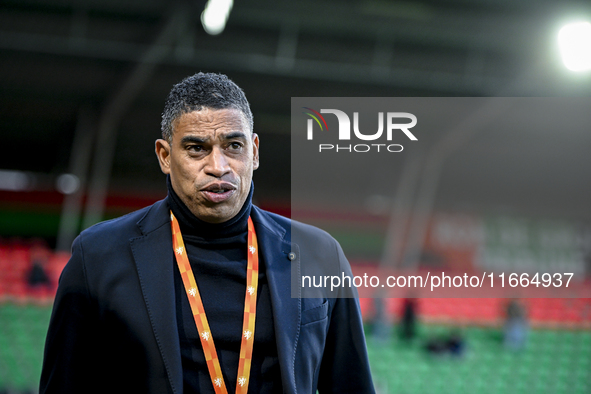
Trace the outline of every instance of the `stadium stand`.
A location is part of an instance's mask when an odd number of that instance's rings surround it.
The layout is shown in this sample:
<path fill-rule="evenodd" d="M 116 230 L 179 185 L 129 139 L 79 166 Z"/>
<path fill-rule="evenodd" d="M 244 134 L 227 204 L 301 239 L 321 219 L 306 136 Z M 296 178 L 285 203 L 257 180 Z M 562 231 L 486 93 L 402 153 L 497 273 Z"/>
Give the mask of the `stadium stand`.
<path fill-rule="evenodd" d="M 591 391 L 591 299 L 522 299 L 531 326 L 525 347 L 520 351 L 510 351 L 503 346 L 502 322 L 504 318 L 506 299 L 477 299 L 427 298 L 418 300 L 418 335 L 411 343 L 402 341 L 393 329 L 385 341 L 372 337 L 371 317 L 373 312 L 373 299 L 361 298 L 360 302 L 367 322 L 367 336 L 370 359 L 376 385 L 380 393 L 488 393 L 492 394 L 501 393 L 587 393 Z M 39 380 L 45 336 L 60 272 L 68 260 L 68 255 L 50 252 L 44 266 L 49 279 L 49 286 L 33 287 L 28 282 L 32 256 L 39 245 L 35 242 L 11 241 L 0 243 L 0 393 L 34 393 Z M 434 338 L 448 336 L 459 329 L 462 337 L 463 348 L 461 355 L 446 353 L 433 355 L 426 352 L 426 345 Z M 402 298 L 386 299 L 385 307 L 390 321 L 396 324 L 400 317 Z"/>

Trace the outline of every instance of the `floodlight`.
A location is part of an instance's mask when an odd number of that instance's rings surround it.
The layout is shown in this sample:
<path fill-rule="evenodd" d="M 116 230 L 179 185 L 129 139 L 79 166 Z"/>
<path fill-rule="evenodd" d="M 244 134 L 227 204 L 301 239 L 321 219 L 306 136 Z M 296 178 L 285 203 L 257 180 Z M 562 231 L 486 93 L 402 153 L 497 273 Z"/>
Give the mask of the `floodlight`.
<path fill-rule="evenodd" d="M 558 41 L 563 61 L 566 67 L 572 71 L 584 71 L 591 70 L 591 23 L 587 22 L 575 22 L 567 25 L 561 28 L 558 34 Z"/>
<path fill-rule="evenodd" d="M 221 33 L 224 29 L 231 10 L 233 5 L 233 0 L 209 0 L 206 5 L 204 10 L 201 15 L 201 21 L 205 31 L 211 35 L 216 35 Z"/>

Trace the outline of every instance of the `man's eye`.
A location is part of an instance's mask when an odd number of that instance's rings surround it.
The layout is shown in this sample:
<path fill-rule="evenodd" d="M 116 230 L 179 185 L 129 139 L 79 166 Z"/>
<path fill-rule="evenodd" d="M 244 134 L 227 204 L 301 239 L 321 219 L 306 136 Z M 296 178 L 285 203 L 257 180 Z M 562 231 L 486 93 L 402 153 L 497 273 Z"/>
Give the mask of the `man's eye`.
<path fill-rule="evenodd" d="M 190 150 L 196 152 L 200 152 L 204 150 L 202 145 L 191 145 L 187 148 Z"/>
<path fill-rule="evenodd" d="M 232 142 L 229 147 L 234 150 L 238 150 L 242 148 L 242 144 L 238 142 Z"/>

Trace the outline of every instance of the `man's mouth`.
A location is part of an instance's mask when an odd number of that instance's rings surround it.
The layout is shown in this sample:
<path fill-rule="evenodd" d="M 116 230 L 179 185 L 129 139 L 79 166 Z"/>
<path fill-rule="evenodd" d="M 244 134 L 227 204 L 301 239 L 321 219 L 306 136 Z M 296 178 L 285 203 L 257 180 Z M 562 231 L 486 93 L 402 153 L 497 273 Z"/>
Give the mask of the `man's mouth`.
<path fill-rule="evenodd" d="M 226 200 L 232 196 L 236 190 L 236 187 L 229 183 L 224 182 L 220 183 L 212 183 L 200 190 L 207 200 L 214 203 L 218 203 Z"/>

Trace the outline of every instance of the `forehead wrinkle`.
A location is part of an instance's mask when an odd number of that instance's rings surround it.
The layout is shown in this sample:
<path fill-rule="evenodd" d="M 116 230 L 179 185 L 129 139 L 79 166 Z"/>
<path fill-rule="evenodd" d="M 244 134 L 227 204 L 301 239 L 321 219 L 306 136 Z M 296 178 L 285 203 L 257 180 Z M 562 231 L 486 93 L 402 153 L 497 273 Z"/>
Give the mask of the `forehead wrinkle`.
<path fill-rule="evenodd" d="M 201 143 L 206 143 L 212 140 L 212 137 L 208 135 L 202 136 L 200 135 L 198 136 L 194 134 L 190 134 L 183 136 L 180 142 L 183 144 L 188 142 Z M 219 135 L 219 139 L 223 140 L 227 140 L 240 139 L 246 140 L 247 136 L 244 132 L 240 131 L 226 131 L 228 132 L 223 132 Z M 213 140 L 216 139 L 216 134 L 214 131 Z"/>
<path fill-rule="evenodd" d="M 184 133 L 205 135 L 210 134 L 214 139 L 218 138 L 218 134 L 233 134 L 237 132 L 241 133 L 245 136 L 252 133 L 243 113 L 239 110 L 233 108 L 221 109 L 216 109 L 204 108 L 203 110 L 188 112 L 181 115 L 174 123 L 173 132 L 178 129 L 182 121 Z M 221 115 L 219 111 L 224 111 Z M 232 115 L 239 115 L 237 117 Z"/>

